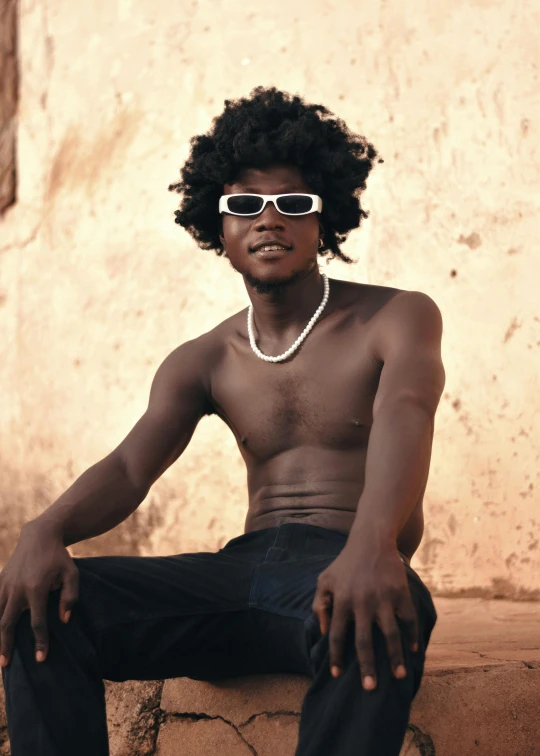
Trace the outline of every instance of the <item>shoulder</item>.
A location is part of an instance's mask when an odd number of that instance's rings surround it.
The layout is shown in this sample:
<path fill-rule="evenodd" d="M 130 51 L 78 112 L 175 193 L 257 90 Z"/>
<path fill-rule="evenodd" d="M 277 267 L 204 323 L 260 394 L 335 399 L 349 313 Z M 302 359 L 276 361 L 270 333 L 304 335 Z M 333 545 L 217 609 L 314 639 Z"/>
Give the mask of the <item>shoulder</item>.
<path fill-rule="evenodd" d="M 441 312 L 435 301 L 426 293 L 420 291 L 398 290 L 379 312 L 374 330 L 374 350 L 378 358 L 384 360 L 389 353 L 394 352 L 408 350 L 411 355 L 420 351 L 430 351 L 440 353 L 443 329 L 443 321 Z"/>
<path fill-rule="evenodd" d="M 340 297 L 344 305 L 355 311 L 360 321 L 369 326 L 368 335 L 369 348 L 375 358 L 383 360 L 383 353 L 396 344 L 409 345 L 413 342 L 440 346 L 443 325 L 441 312 L 435 301 L 426 293 L 415 290 L 406 290 L 390 287 L 339 281 Z"/>
<path fill-rule="evenodd" d="M 175 348 L 163 361 L 157 371 L 154 382 L 161 385 L 165 384 L 174 389 L 181 390 L 184 394 L 187 389 L 207 400 L 211 397 L 211 378 L 214 370 L 222 360 L 231 341 L 240 330 L 245 320 L 247 309 L 226 319 L 208 331 L 183 343 Z"/>
<path fill-rule="evenodd" d="M 211 329 L 181 344 L 170 353 L 166 360 L 173 366 L 181 364 L 187 361 L 196 365 L 201 376 L 212 369 L 222 357 L 230 341 L 240 330 L 247 316 L 247 309 L 231 316 L 218 324 Z"/>
<path fill-rule="evenodd" d="M 384 327 L 394 329 L 411 328 L 418 328 L 442 334 L 442 314 L 436 302 L 427 294 L 420 291 L 398 290 L 381 311 L 381 321 Z"/>
<path fill-rule="evenodd" d="M 397 317 L 410 316 L 414 317 L 415 313 L 430 314 L 435 317 L 440 316 L 440 311 L 437 305 L 429 295 L 415 290 L 411 291 L 398 288 L 344 281 L 338 281 L 334 283 L 339 284 L 343 297 L 371 311 L 373 315 L 379 315 L 385 319 L 393 319 Z"/>

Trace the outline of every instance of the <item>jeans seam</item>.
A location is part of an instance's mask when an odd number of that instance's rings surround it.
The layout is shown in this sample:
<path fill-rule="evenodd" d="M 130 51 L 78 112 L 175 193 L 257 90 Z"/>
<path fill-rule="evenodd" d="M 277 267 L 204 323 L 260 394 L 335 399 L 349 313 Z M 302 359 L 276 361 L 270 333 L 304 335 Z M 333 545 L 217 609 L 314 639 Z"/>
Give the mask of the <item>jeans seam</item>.
<path fill-rule="evenodd" d="M 274 548 L 276 544 L 277 540 L 281 527 L 282 526 L 279 526 L 276 532 L 273 544 L 269 547 L 266 553 L 265 557 L 263 561 L 266 562 L 268 559 L 269 554 L 272 548 Z"/>

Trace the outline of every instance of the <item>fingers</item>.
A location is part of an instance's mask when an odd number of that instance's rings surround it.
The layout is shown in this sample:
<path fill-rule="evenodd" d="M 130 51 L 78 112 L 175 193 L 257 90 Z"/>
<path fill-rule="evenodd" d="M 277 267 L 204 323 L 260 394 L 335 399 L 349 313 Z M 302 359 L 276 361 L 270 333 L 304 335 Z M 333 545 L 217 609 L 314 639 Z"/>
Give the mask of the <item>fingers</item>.
<path fill-rule="evenodd" d="M 357 614 L 355 622 L 355 646 L 361 674 L 363 687 L 367 690 L 373 690 L 377 684 L 377 680 L 375 660 L 373 649 L 372 624 L 372 620 L 366 621 L 365 615 Z"/>
<path fill-rule="evenodd" d="M 379 615 L 379 624 L 384 635 L 389 659 L 395 676 L 399 679 L 406 677 L 407 671 L 404 659 L 402 641 L 404 640 L 412 651 L 418 651 L 418 622 L 415 607 L 409 594 L 402 593 L 395 604 L 388 605 Z M 402 620 L 403 630 L 397 623 L 396 615 Z"/>
<path fill-rule="evenodd" d="M 318 587 L 312 604 L 312 610 L 318 619 L 322 635 L 326 635 L 329 630 L 330 626 L 332 599 L 332 594 L 321 587 Z"/>
<path fill-rule="evenodd" d="M 31 593 L 29 597 L 29 602 L 31 617 L 31 625 L 35 640 L 36 661 L 40 662 L 44 661 L 47 655 L 49 646 L 49 636 L 46 611 L 48 600 L 48 591 L 36 590 Z"/>
<path fill-rule="evenodd" d="M 331 674 L 335 677 L 340 676 L 343 666 L 343 657 L 347 628 L 350 618 L 350 613 L 345 605 L 339 602 L 335 602 L 333 609 L 329 634 L 329 657 Z"/>
<path fill-rule="evenodd" d="M 380 617 L 379 624 L 384 635 L 389 660 L 395 676 L 400 679 L 406 677 L 406 669 L 403 657 L 401 638 L 401 632 L 397 623 L 395 615 L 393 611 L 387 609 Z"/>
<path fill-rule="evenodd" d="M 418 642 L 419 632 L 417 612 L 409 592 L 406 594 L 402 594 L 401 600 L 398 603 L 397 614 L 405 626 L 405 638 L 411 649 L 414 653 L 418 651 Z"/>
<path fill-rule="evenodd" d="M 363 687 L 367 690 L 373 690 L 377 684 L 377 673 L 373 645 L 372 623 L 376 621 L 382 631 L 385 640 L 386 650 L 394 676 L 398 679 L 406 678 L 407 672 L 403 654 L 402 633 L 412 651 L 418 651 L 418 622 L 415 608 L 409 595 L 402 594 L 401 598 L 396 603 L 387 603 L 384 608 L 379 610 L 376 616 L 367 610 L 357 609 L 355 613 L 355 638 L 356 652 L 360 667 Z M 403 621 L 404 629 L 400 628 L 396 618 L 396 614 Z"/>
<path fill-rule="evenodd" d="M 14 635 L 14 630 L 22 610 L 12 601 L 5 606 L 0 622 L 0 666 L 4 667 L 8 665 L 11 659 Z"/>
<path fill-rule="evenodd" d="M 59 603 L 59 614 L 60 620 L 67 624 L 71 614 L 71 610 L 78 598 L 79 588 L 79 571 L 74 565 L 73 568 L 65 571 L 63 578 L 63 583 Z"/>

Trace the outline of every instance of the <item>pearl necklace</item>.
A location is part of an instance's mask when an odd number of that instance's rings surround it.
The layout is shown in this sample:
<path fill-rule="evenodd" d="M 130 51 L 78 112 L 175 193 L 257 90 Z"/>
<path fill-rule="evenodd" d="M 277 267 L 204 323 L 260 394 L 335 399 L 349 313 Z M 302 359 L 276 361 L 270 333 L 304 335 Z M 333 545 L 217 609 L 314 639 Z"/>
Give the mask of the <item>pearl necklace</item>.
<path fill-rule="evenodd" d="M 279 356 L 270 356 L 266 355 L 259 350 L 256 344 L 253 328 L 253 307 L 251 303 L 248 308 L 247 325 L 251 348 L 260 359 L 269 362 L 282 362 L 295 352 L 305 339 L 317 321 L 327 303 L 329 295 L 329 280 L 326 274 L 322 273 L 324 288 L 324 294 L 321 303 L 304 330 L 289 349 Z"/>

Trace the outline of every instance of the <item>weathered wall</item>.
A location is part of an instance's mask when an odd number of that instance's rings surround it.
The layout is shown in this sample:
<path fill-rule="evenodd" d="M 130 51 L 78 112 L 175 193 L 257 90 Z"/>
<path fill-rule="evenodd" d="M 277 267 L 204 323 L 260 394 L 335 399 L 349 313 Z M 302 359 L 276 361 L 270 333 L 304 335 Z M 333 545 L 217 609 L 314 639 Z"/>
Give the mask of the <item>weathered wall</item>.
<path fill-rule="evenodd" d="M 16 22 L 16 0 L 0 0 L 0 214 L 15 200 L 15 143 L 17 92 L 18 92 L 17 79 Z"/>
<path fill-rule="evenodd" d="M 20 12 L 20 95 L 17 154 L 18 200 L 0 222 L 1 431 L 0 435 L 1 559 L 11 551 L 19 524 L 42 510 L 80 473 L 119 442 L 145 408 L 151 379 L 159 363 L 176 345 L 200 333 L 247 304 L 242 281 L 223 260 L 200 250 L 172 221 L 178 198 L 166 191 L 187 154 L 189 137 L 206 129 L 226 98 L 247 94 L 255 84 L 273 84 L 327 105 L 375 143 L 385 160 L 371 178 L 366 200 L 372 214 L 362 231 L 352 233 L 345 250 L 359 261 L 352 267 L 334 261 L 327 269 L 332 276 L 425 291 L 440 305 L 445 322 L 444 355 L 448 381 L 438 416 L 430 480 L 426 494 L 426 532 L 413 564 L 435 593 L 467 591 L 516 597 L 538 597 L 540 566 L 538 498 L 540 443 L 540 309 L 538 305 L 539 115 L 538 52 L 539 4 L 506 0 L 375 1 L 289 0 L 265 4 L 202 0 L 173 4 L 134 0 L 96 0 L 90 5 L 57 0 L 22 0 Z M 245 474 L 230 431 L 213 417 L 203 420 L 187 452 L 156 485 L 136 515 L 108 536 L 77 546 L 78 553 L 103 552 L 156 554 L 215 547 L 241 532 L 246 508 Z"/>

